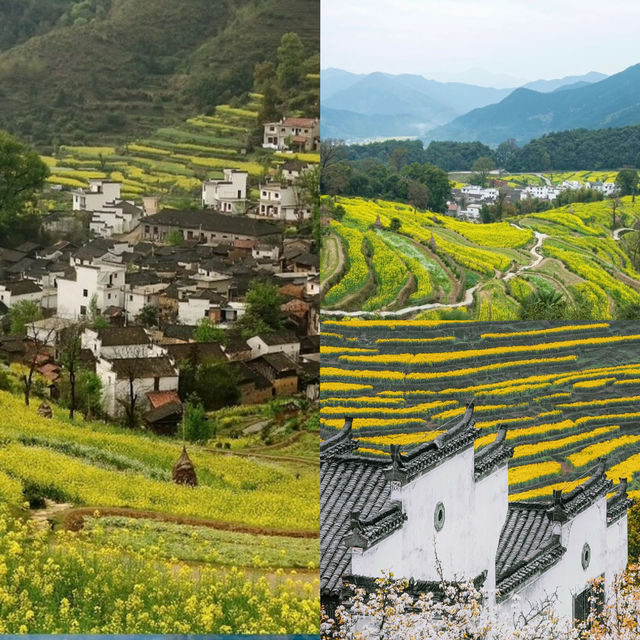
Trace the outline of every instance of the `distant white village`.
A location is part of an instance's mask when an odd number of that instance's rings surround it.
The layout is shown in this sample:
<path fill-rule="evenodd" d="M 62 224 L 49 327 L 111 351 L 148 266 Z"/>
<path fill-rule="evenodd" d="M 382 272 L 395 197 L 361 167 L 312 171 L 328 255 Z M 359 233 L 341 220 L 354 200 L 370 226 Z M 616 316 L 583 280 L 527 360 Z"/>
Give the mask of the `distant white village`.
<path fill-rule="evenodd" d="M 586 182 L 570 181 L 564 180 L 561 184 L 555 185 L 548 184 L 544 185 L 529 185 L 523 188 L 501 187 L 496 186 L 484 187 L 478 185 L 466 184 L 458 189 L 452 189 L 452 196 L 448 203 L 448 214 L 466 221 L 481 222 L 481 210 L 483 205 L 495 204 L 502 189 L 506 192 L 506 198 L 507 202 L 523 201 L 529 199 L 537 199 L 552 202 L 562 193 L 568 189 L 578 190 L 583 188 L 592 189 L 601 193 L 606 197 L 610 197 L 616 193 L 617 188 L 615 182 L 604 182 L 600 181 Z"/>

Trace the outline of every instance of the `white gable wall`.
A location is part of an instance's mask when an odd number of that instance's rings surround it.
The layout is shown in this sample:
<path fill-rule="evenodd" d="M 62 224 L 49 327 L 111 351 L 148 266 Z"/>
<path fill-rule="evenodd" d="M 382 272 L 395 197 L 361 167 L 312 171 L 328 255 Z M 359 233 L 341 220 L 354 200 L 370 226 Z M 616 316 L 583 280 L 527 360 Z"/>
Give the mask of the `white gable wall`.
<path fill-rule="evenodd" d="M 396 491 L 395 498 L 402 501 L 407 520 L 399 530 L 373 547 L 360 553 L 356 550 L 352 556 L 352 570 L 355 575 L 377 576 L 385 569 L 392 571 L 394 576 L 439 581 L 435 558 L 436 552 L 446 579 L 463 578 L 474 578 L 495 564 L 495 557 L 500 531 L 504 522 L 506 499 L 506 473 L 500 470 L 495 479 L 487 478 L 477 487 L 474 478 L 474 450 L 472 446 Z M 445 522 L 441 530 L 437 532 L 434 522 L 435 507 L 441 501 L 445 509 Z M 490 495 L 495 495 L 497 499 L 487 502 L 483 500 Z M 478 522 L 483 522 L 479 530 Z"/>
<path fill-rule="evenodd" d="M 558 563 L 517 590 L 521 609 L 528 609 L 528 602 L 538 602 L 555 592 L 558 597 L 556 608 L 557 613 L 564 617 L 573 618 L 573 597 L 583 591 L 588 585 L 589 581 L 604 574 L 607 586 L 610 584 L 615 574 L 623 571 L 627 565 L 626 516 L 608 528 L 606 524 L 606 497 L 603 496 L 587 509 L 562 526 L 562 544 L 567 550 Z M 590 563 L 585 570 L 582 566 L 582 551 L 585 543 L 589 543 L 591 555 Z M 513 596 L 500 604 L 506 616 L 512 614 Z"/>

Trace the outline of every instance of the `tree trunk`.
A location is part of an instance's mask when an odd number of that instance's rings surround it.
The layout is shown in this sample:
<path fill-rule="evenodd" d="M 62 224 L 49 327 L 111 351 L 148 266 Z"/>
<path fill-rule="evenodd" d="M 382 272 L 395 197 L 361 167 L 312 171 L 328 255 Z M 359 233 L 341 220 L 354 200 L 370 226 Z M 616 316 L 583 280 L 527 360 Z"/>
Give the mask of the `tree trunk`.
<path fill-rule="evenodd" d="M 71 366 L 69 370 L 70 394 L 70 399 L 69 418 L 73 420 L 75 409 L 76 404 L 75 391 L 75 387 L 76 379 L 74 366 Z"/>

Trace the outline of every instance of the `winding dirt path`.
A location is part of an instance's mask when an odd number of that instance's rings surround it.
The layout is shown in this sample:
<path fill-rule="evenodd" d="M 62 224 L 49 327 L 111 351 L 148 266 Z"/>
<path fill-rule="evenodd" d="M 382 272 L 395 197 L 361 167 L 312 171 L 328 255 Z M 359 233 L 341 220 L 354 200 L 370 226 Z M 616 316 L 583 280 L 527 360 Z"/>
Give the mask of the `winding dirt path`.
<path fill-rule="evenodd" d="M 220 530 L 244 533 L 282 537 L 313 539 L 319 537 L 319 532 L 311 531 L 283 530 L 242 525 L 225 522 L 150 511 L 139 510 L 130 508 L 96 507 L 72 507 L 60 512 L 62 528 L 74 531 L 80 531 L 84 526 L 84 519 L 88 517 L 95 517 L 97 512 L 98 517 L 113 516 L 120 516 L 139 519 L 146 519 L 204 527 Z"/>
<path fill-rule="evenodd" d="M 519 275 L 523 272 L 535 268 L 543 261 L 544 257 L 539 251 L 542 246 L 544 239 L 548 237 L 548 235 L 537 231 L 533 231 L 536 238 L 536 243 L 529 251 L 533 258 L 532 262 L 529 264 L 521 267 L 514 272 L 508 273 L 500 278 L 505 282 Z M 524 230 L 520 226 L 514 223 L 511 223 L 512 226 L 520 230 Z"/>
<path fill-rule="evenodd" d="M 629 232 L 636 231 L 636 229 L 626 227 L 622 227 L 622 228 L 615 229 L 612 234 L 613 239 L 617 241 L 621 240 L 620 239 L 620 236 L 622 232 Z"/>

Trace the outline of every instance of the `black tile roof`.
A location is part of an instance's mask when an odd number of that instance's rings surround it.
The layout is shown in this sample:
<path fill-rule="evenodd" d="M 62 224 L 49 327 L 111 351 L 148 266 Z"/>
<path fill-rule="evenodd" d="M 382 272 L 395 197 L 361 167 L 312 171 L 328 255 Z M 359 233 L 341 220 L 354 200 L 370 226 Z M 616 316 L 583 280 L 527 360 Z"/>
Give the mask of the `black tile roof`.
<path fill-rule="evenodd" d="M 172 377 L 177 375 L 176 370 L 169 357 L 160 357 L 138 358 L 120 358 L 108 359 L 112 364 L 112 370 L 116 373 L 118 377 L 127 379 L 131 375 L 136 378 L 155 377 Z"/>
<path fill-rule="evenodd" d="M 280 373 L 289 372 L 296 373 L 296 364 L 288 357 L 284 354 L 279 352 L 278 353 L 266 354 L 255 359 L 251 362 L 262 361 L 266 362 L 274 371 Z"/>
<path fill-rule="evenodd" d="M 456 424 L 430 442 L 411 448 L 407 453 L 402 454 L 398 445 L 391 445 L 392 466 L 387 478 L 399 481 L 404 484 L 410 481 L 466 448 L 472 447 L 478 432 L 473 419 L 474 403 L 470 402 L 467 406 L 464 415 Z"/>
<path fill-rule="evenodd" d="M 286 344 L 298 343 L 300 341 L 294 333 L 286 331 L 277 331 L 279 332 L 263 333 L 257 335 L 267 346 L 274 346 Z"/>
<path fill-rule="evenodd" d="M 31 280 L 17 280 L 19 281 L 10 282 L 6 283 L 6 287 L 14 296 L 23 295 L 31 293 L 37 293 L 42 291 L 41 287 Z"/>
<path fill-rule="evenodd" d="M 560 543 L 559 537 L 553 535 L 553 522 L 549 515 L 549 504 L 510 503 L 508 514 L 500 536 L 496 558 L 496 586 L 501 598 L 507 597 L 513 589 L 537 573 L 550 567 L 560 559 L 566 550 Z"/>
<path fill-rule="evenodd" d="M 177 362 L 193 357 L 200 359 L 228 360 L 219 343 L 213 342 L 192 342 L 190 343 L 181 343 L 164 345 L 164 347 L 172 358 Z"/>
<path fill-rule="evenodd" d="M 97 332 L 103 346 L 125 346 L 146 344 L 150 343 L 150 337 L 142 326 L 129 326 L 125 327 L 108 327 L 100 328 Z"/>
<path fill-rule="evenodd" d="M 385 479 L 386 462 L 358 459 L 347 456 L 327 459 L 325 450 L 325 458 L 321 463 L 321 591 L 323 597 L 339 592 L 342 586 L 342 577 L 351 570 L 351 551 L 346 545 L 344 539 L 351 529 L 352 523 L 351 514 L 355 512 L 360 520 L 367 520 L 389 507 L 390 485 Z"/>
<path fill-rule="evenodd" d="M 627 492 L 627 488 L 628 482 L 627 478 L 620 478 L 618 489 L 616 492 L 607 502 L 607 525 L 609 526 L 617 521 L 626 514 L 628 509 L 633 505 L 634 500 L 628 497 Z"/>
<path fill-rule="evenodd" d="M 498 430 L 495 440 L 475 454 L 474 459 L 474 476 L 476 481 L 481 479 L 492 473 L 494 469 L 506 463 L 513 455 L 514 451 L 514 447 L 506 444 L 506 437 L 507 429 L 501 425 Z"/>
<path fill-rule="evenodd" d="M 144 224 L 172 226 L 182 228 L 195 229 L 202 228 L 202 230 L 251 236 L 255 237 L 282 234 L 282 227 L 272 223 L 237 215 L 227 215 L 209 210 L 178 210 L 164 209 L 156 214 L 144 217 L 140 220 Z"/>

